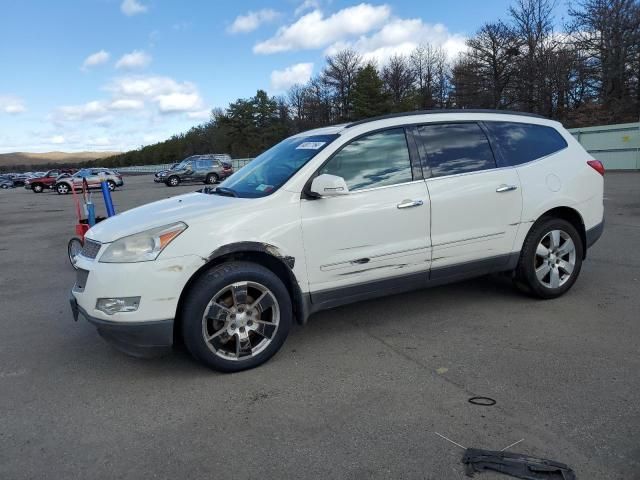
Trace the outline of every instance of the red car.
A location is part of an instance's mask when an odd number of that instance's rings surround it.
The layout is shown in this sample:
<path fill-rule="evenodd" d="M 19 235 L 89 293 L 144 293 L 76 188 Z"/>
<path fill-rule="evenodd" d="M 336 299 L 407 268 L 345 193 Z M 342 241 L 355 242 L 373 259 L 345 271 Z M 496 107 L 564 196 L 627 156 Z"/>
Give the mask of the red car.
<path fill-rule="evenodd" d="M 45 189 L 52 189 L 60 175 L 72 175 L 76 171 L 69 169 L 54 169 L 46 172 L 44 176 L 38 177 L 27 178 L 24 183 L 24 188 L 31 190 L 35 193 L 41 193 Z"/>

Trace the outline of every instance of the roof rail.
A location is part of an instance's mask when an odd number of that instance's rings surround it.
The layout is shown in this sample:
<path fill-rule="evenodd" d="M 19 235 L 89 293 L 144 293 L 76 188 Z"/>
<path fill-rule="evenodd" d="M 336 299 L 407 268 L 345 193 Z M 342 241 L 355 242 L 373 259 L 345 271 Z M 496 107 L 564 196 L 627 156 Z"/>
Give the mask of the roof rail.
<path fill-rule="evenodd" d="M 431 110 L 425 110 L 405 112 L 389 114 L 373 117 L 352 122 L 346 125 L 345 128 L 350 128 L 362 124 L 374 121 L 401 117 L 410 116 L 430 114 L 453 113 L 479 113 L 500 114 L 524 116 L 539 118 L 546 118 L 541 115 L 532 113 L 506 110 L 488 109 L 435 109 Z"/>

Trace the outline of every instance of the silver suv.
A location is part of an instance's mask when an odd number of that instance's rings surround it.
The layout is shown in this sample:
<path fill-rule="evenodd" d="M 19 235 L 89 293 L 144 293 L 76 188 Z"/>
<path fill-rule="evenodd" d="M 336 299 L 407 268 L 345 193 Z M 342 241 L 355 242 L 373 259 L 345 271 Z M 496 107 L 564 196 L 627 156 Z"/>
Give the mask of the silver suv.
<path fill-rule="evenodd" d="M 230 155 L 223 154 L 221 155 L 195 155 L 188 157 L 181 162 L 170 169 L 159 172 L 155 175 L 154 182 L 159 183 L 164 183 L 168 186 L 172 187 L 177 186 L 183 182 L 203 182 L 207 184 L 214 184 L 225 179 L 233 173 Z"/>
<path fill-rule="evenodd" d="M 75 189 L 82 189 L 83 180 L 87 181 L 88 188 L 92 189 L 101 188 L 101 181 L 106 180 L 110 191 L 114 191 L 117 187 L 121 187 L 124 183 L 121 175 L 115 171 L 102 168 L 87 168 L 81 170 L 70 176 L 58 178 L 54 187 L 58 194 L 69 194 L 73 185 Z"/>

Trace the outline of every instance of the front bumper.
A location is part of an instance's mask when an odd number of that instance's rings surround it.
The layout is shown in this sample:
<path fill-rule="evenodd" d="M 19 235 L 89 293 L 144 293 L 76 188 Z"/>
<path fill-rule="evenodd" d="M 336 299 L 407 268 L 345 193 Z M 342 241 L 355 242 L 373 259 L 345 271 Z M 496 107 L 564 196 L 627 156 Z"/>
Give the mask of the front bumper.
<path fill-rule="evenodd" d="M 102 245 L 95 260 L 89 259 L 81 255 L 77 257 L 77 279 L 72 291 L 72 308 L 76 317 L 81 314 L 97 327 L 100 334 L 121 350 L 136 356 L 145 356 L 161 353 L 172 345 L 173 337 L 173 319 L 176 315 L 179 298 L 185 286 L 191 277 L 205 262 L 203 258 L 193 255 L 169 258 L 160 258 L 152 262 L 129 263 L 100 263 L 98 260 L 106 245 Z M 132 312 L 120 312 L 109 315 L 95 308 L 98 298 L 126 297 L 137 296 L 141 297 L 138 309 Z"/>
<path fill-rule="evenodd" d="M 164 355 L 170 351 L 173 344 L 173 319 L 148 322 L 131 322 L 127 323 L 103 320 L 89 315 L 78 303 L 72 293 L 69 298 L 73 316 L 76 322 L 80 314 L 97 328 L 99 334 L 117 349 L 133 356 L 145 358 Z"/>
<path fill-rule="evenodd" d="M 166 177 L 154 177 L 154 182 L 157 183 L 164 183 L 166 181 Z"/>

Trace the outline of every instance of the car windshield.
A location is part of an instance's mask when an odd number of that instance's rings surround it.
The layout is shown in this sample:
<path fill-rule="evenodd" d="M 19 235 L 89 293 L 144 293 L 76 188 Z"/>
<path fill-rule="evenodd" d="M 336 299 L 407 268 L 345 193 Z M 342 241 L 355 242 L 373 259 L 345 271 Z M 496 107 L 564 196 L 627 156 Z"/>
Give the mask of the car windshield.
<path fill-rule="evenodd" d="M 292 137 L 288 138 L 261 154 L 248 164 L 231 176 L 221 184 L 221 189 L 233 192 L 236 196 L 244 198 L 255 198 L 267 196 L 277 190 L 311 159 L 329 144 L 339 136 L 335 135 L 319 135 Z"/>

